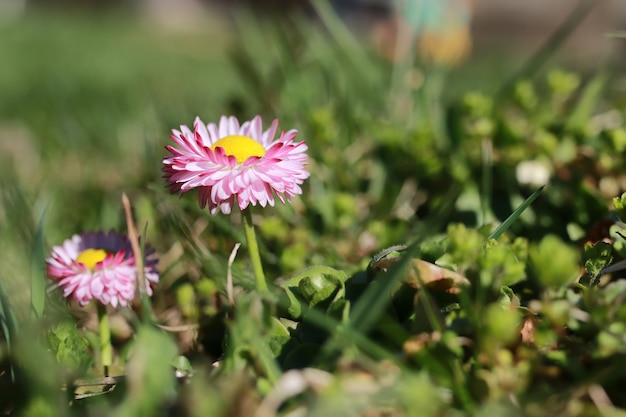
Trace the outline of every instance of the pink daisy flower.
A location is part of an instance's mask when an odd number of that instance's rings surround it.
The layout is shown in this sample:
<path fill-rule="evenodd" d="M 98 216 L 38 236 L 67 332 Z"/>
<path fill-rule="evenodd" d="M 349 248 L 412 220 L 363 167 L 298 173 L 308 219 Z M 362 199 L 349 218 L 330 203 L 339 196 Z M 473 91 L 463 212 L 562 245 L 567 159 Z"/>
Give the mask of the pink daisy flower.
<path fill-rule="evenodd" d="M 198 196 L 201 207 L 208 207 L 212 215 L 220 211 L 226 214 L 230 213 L 236 200 L 241 211 L 250 205 L 274 206 L 274 195 L 283 203 L 295 195 L 302 194 L 301 184 L 310 175 L 304 168 L 307 164 L 306 145 L 302 142 L 294 142 L 298 130 L 283 131 L 276 140 L 278 119 L 274 120 L 268 129 L 263 132 L 261 116 L 257 116 L 251 120 L 242 124 L 233 116 L 222 116 L 218 125 L 214 123 L 204 124 L 200 118 L 195 119 L 193 132 L 185 124 L 178 130 L 173 130 L 171 138 L 180 148 L 169 146 L 165 148 L 172 154 L 164 157 L 164 177 L 168 181 L 171 192 L 181 194 L 196 188 L 200 191 Z"/>
<path fill-rule="evenodd" d="M 62 288 L 64 297 L 70 297 L 84 306 L 94 299 L 105 305 L 110 304 L 114 307 L 120 305 L 125 306 L 135 298 L 137 275 L 135 260 L 130 242 L 125 235 L 111 231 L 107 233 L 101 232 L 89 232 L 74 236 L 66 241 L 60 246 L 53 247 L 51 255 L 46 261 L 48 278 L 58 282 L 54 286 Z M 159 276 L 156 270 L 157 259 L 153 257 L 154 251 L 146 245 L 144 265 L 145 288 L 148 295 L 152 296 L 152 288 L 159 280 Z"/>

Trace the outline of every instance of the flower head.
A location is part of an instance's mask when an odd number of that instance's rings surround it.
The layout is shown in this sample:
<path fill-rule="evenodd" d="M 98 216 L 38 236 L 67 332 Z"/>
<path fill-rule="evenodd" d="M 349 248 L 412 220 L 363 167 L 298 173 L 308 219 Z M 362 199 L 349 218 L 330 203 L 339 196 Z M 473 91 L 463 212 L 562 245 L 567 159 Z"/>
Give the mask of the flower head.
<path fill-rule="evenodd" d="M 110 304 L 116 308 L 118 304 L 125 306 L 134 299 L 137 280 L 137 270 L 130 242 L 125 235 L 111 231 L 107 233 L 101 232 L 89 232 L 74 236 L 66 241 L 60 246 L 54 246 L 51 255 L 46 261 L 47 265 L 47 273 L 50 279 L 57 281 L 56 286 L 63 288 L 64 297 L 71 297 L 82 305 L 85 305 L 94 299 L 103 304 Z M 157 259 L 153 257 L 154 251 L 146 245 L 144 265 L 145 288 L 148 295 L 152 295 L 152 286 L 158 282 L 159 278 L 156 268 Z"/>
<path fill-rule="evenodd" d="M 233 116 L 222 116 L 218 125 L 214 123 L 204 124 L 200 118 L 195 119 L 193 132 L 184 124 L 179 130 L 173 130 L 171 138 L 180 148 L 169 146 L 165 148 L 172 154 L 164 157 L 164 177 L 168 181 L 171 192 L 182 194 L 195 188 L 199 189 L 199 202 L 202 208 L 207 206 L 212 214 L 221 211 L 226 214 L 230 213 L 236 200 L 240 210 L 245 209 L 249 205 L 274 206 L 274 194 L 283 204 L 295 195 L 303 193 L 300 186 L 309 174 L 304 168 L 307 164 L 306 145 L 302 142 L 294 142 L 298 130 L 283 131 L 276 140 L 278 120 L 274 120 L 268 129 L 263 132 L 261 117 L 257 116 L 251 120 L 242 124 Z"/>

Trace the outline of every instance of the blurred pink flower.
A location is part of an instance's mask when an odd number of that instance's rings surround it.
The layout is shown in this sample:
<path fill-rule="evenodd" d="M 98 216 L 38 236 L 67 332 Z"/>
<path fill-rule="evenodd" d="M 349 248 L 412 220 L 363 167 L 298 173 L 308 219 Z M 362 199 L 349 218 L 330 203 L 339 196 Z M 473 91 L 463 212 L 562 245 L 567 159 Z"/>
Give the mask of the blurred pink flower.
<path fill-rule="evenodd" d="M 274 206 L 274 194 L 283 204 L 295 195 L 302 194 L 301 184 L 310 175 L 304 168 L 307 164 L 307 146 L 302 142 L 293 142 L 297 134 L 297 130 L 284 131 L 275 140 L 279 119 L 275 119 L 268 129 L 263 132 L 261 116 L 257 116 L 241 125 L 235 116 L 222 116 L 218 126 L 214 123 L 204 124 L 200 118 L 195 119 L 193 132 L 186 126 L 181 126 L 180 130 L 173 130 L 171 138 L 180 148 L 169 146 L 165 148 L 172 154 L 164 157 L 164 178 L 168 181 L 170 192 L 182 194 L 195 188 L 199 189 L 199 202 L 201 207 L 208 207 L 212 215 L 220 211 L 226 214 L 231 212 L 236 199 L 241 211 L 249 205 Z"/>
<path fill-rule="evenodd" d="M 87 305 L 93 298 L 104 305 L 110 304 L 114 307 L 125 306 L 134 299 L 137 280 L 137 274 L 135 262 L 130 242 L 125 235 L 112 231 L 108 232 L 89 232 L 74 236 L 66 241 L 60 246 L 53 247 L 51 255 L 46 261 L 48 278 L 57 281 L 56 286 L 62 288 L 64 297 L 71 297 L 82 305 Z M 152 288 L 159 280 L 159 276 L 156 270 L 157 259 L 153 257 L 154 251 L 146 245 L 144 267 L 145 287 L 148 295 L 152 295 Z"/>

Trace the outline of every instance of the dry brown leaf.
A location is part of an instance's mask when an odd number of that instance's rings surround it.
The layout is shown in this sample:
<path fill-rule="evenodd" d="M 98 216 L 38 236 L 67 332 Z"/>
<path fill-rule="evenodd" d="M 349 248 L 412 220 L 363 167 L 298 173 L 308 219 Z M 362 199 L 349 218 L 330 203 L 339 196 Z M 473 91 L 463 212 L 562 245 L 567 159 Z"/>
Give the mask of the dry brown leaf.
<path fill-rule="evenodd" d="M 535 342 L 536 322 L 537 318 L 530 316 L 525 318 L 521 327 L 520 332 L 521 339 L 522 343 L 532 344 L 536 343 Z"/>
<path fill-rule="evenodd" d="M 466 277 L 454 271 L 450 270 L 420 259 L 412 259 L 410 264 L 402 281 L 407 285 L 418 290 L 423 283 L 429 290 L 445 292 L 453 294 L 458 294 L 463 286 L 468 286 L 470 283 Z M 389 258 L 381 260 L 374 265 L 374 269 L 386 271 L 392 265 L 400 259 L 397 257 L 395 258 Z"/>

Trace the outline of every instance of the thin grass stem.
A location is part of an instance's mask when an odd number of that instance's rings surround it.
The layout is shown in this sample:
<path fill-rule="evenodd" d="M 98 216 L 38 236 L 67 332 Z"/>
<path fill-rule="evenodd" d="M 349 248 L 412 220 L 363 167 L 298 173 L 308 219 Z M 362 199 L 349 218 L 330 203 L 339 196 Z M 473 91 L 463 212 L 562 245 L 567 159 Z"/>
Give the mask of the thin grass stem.
<path fill-rule="evenodd" d="M 109 368 L 112 364 L 112 359 L 113 353 L 111 341 L 111 333 L 108 315 L 106 310 L 106 306 L 98 303 L 97 306 L 98 321 L 99 325 L 101 360 L 104 371 L 104 376 L 109 377 Z"/>
<path fill-rule="evenodd" d="M 511 226 L 520 216 L 534 201 L 541 193 L 544 189 L 545 185 L 539 188 L 518 207 L 514 211 L 509 217 L 488 236 L 487 240 L 497 239 L 511 227 Z"/>

